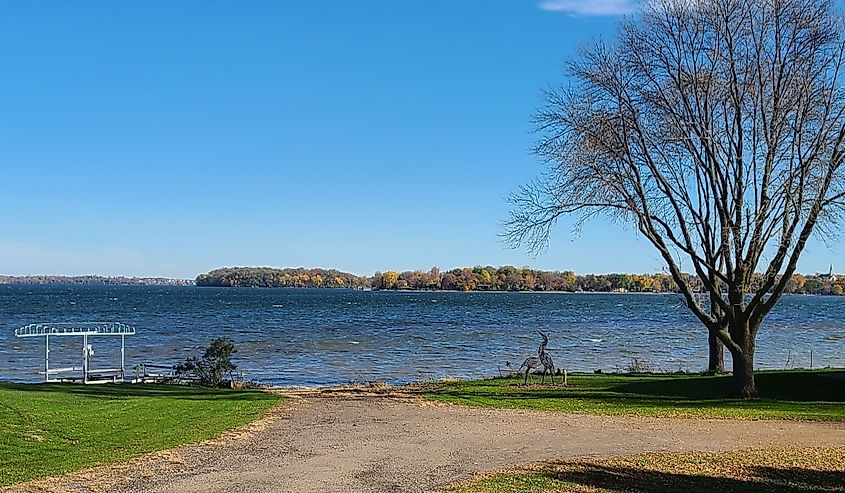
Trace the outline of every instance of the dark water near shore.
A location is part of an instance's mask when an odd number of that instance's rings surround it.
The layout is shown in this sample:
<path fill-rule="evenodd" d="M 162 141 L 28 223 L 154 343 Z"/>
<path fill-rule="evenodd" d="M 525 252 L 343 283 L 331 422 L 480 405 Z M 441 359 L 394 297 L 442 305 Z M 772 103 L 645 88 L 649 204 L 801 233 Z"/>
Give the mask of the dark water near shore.
<path fill-rule="evenodd" d="M 674 295 L 392 292 L 364 292 L 340 290 L 309 290 L 115 286 L 0 286 L 0 380 L 37 381 L 43 358 L 43 339 L 15 339 L 14 329 L 27 323 L 113 320 L 135 325 L 139 334 L 127 339 L 127 367 L 140 363 L 176 364 L 216 336 L 232 337 L 238 348 L 237 361 L 247 378 L 279 385 L 345 384 L 348 380 L 403 382 L 448 376 L 467 377 L 494 376 L 508 361 L 518 366 L 523 358 L 535 353 L 539 340 L 536 329 L 550 332 L 549 349 L 558 365 L 581 371 L 625 369 L 634 357 L 650 362 L 656 369 L 697 371 L 706 367 L 706 334 Z M 845 366 L 845 298 L 790 296 L 783 300 L 761 329 L 757 357 L 758 368 L 809 367 L 811 350 L 814 366 Z M 51 341 L 51 367 L 80 365 L 81 341 L 77 338 L 61 341 Z M 92 367 L 112 367 L 119 358 L 119 340 L 105 337 L 93 339 Z"/>

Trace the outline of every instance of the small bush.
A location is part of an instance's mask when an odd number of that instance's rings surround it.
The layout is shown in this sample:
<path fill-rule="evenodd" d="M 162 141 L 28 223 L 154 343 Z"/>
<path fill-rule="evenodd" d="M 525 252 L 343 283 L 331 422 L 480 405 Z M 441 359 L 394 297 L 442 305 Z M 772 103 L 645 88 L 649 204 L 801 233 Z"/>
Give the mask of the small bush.
<path fill-rule="evenodd" d="M 646 360 L 642 360 L 637 358 L 633 358 L 626 369 L 626 373 L 637 374 L 652 373 L 654 372 L 654 368 L 651 363 Z"/>
<path fill-rule="evenodd" d="M 188 376 L 197 380 L 200 385 L 219 388 L 226 382 L 225 378 L 229 376 L 229 381 L 234 381 L 233 372 L 238 368 L 231 360 L 233 354 L 237 352 L 233 342 L 227 338 L 217 338 L 211 341 L 210 346 L 206 348 L 202 358 L 188 357 L 185 362 L 174 367 L 176 374 L 180 376 Z"/>

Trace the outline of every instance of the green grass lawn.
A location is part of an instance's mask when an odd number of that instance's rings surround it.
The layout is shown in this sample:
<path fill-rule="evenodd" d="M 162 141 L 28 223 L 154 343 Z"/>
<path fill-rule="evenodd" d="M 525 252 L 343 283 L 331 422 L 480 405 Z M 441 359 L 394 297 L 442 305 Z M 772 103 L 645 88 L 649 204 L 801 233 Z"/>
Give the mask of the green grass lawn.
<path fill-rule="evenodd" d="M 280 401 L 280 397 L 256 390 L 215 390 L 178 386 L 154 385 L 103 385 L 89 386 L 62 384 L 0 384 L 0 486 L 27 480 L 60 474 L 94 465 L 123 460 L 146 453 L 215 437 L 226 431 L 246 424 L 256 419 Z"/>
<path fill-rule="evenodd" d="M 710 453 L 660 454 L 643 454 L 627 457 L 601 459 L 593 458 L 549 463 L 498 473 L 456 485 L 446 491 L 453 493 L 629 493 L 639 492 L 662 493 L 808 493 L 845 492 L 845 449 L 788 449 Z"/>
<path fill-rule="evenodd" d="M 472 381 L 460 381 L 437 384 L 424 393 L 427 398 L 442 402 L 485 407 L 548 410 L 581 413 L 724 418 L 824 420 L 845 421 L 845 376 L 842 371 L 822 370 L 816 371 L 793 370 L 757 372 L 756 377 L 760 398 L 748 401 L 725 398 L 730 393 L 731 377 L 682 374 L 637 375 L 619 374 L 570 374 L 568 387 L 547 385 L 531 384 L 523 387 L 521 378 L 508 378 Z"/>

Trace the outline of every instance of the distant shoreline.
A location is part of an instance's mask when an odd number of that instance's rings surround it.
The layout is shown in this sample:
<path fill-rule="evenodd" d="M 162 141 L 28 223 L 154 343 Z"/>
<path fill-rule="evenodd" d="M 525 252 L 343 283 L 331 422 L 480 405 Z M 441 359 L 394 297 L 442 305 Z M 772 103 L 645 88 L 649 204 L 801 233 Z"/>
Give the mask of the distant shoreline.
<path fill-rule="evenodd" d="M 448 290 L 376 289 L 378 290 L 334 287 L 252 286 L 206 286 L 198 285 L 190 280 L 171 280 L 176 282 L 69 282 L 0 282 L 0 286 L 53 286 L 57 287 L 80 286 L 98 286 L 102 287 L 111 286 L 134 287 L 180 287 L 189 288 L 237 290 L 239 289 L 248 290 L 258 289 L 263 290 L 306 291 L 345 291 L 373 293 L 392 293 L 425 294 L 448 293 L 477 294 L 564 295 L 637 295 L 652 296 L 665 295 L 684 296 L 679 292 L 627 291 L 546 291 L 522 290 L 476 290 L 472 291 L 454 290 Z M 837 296 L 815 293 L 785 293 L 784 296 L 828 297 L 839 298 Z"/>
<path fill-rule="evenodd" d="M 92 275 L 78 276 L 53 276 L 49 275 L 17 276 L 0 275 L 0 285 L 127 285 L 150 286 L 195 286 L 195 281 L 191 279 L 180 279 L 160 277 L 137 277 L 115 276 L 96 276 Z"/>
<path fill-rule="evenodd" d="M 400 290 L 394 289 L 380 289 L 368 291 L 374 293 L 379 292 L 402 293 L 437 293 L 441 292 L 448 293 L 496 293 L 500 294 L 504 293 L 523 294 L 617 294 L 621 295 L 628 294 L 658 295 L 663 294 L 682 294 L 677 292 L 629 291 L 625 292 L 613 291 L 574 291 L 552 290 L 544 290 L 540 291 L 534 290 L 475 290 L 471 291 L 455 290 L 418 290 L 404 289 Z"/>
<path fill-rule="evenodd" d="M 222 287 L 282 287 L 305 288 L 347 288 L 395 291 L 443 292 L 590 292 L 613 293 L 678 293 L 683 284 L 696 291 L 702 284 L 694 275 L 686 273 L 679 274 L 678 281 L 667 273 L 641 274 L 613 273 L 580 275 L 572 271 L 547 271 L 509 266 L 477 266 L 443 271 L 434 266 L 429 270 L 376 272 L 371 276 L 362 276 L 333 269 L 316 268 L 222 267 L 196 277 L 197 286 Z M 831 267 L 828 274 L 809 276 L 794 274 L 784 288 L 786 293 L 801 293 L 845 295 L 845 276 L 835 276 Z"/>

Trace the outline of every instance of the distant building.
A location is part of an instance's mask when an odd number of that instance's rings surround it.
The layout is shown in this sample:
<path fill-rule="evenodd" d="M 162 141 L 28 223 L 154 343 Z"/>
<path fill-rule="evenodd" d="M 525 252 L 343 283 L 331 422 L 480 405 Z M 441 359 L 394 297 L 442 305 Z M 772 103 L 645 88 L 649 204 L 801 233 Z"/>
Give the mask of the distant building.
<path fill-rule="evenodd" d="M 819 278 L 823 281 L 827 283 L 832 283 L 830 284 L 836 283 L 837 279 L 837 277 L 833 272 L 832 263 L 829 270 L 830 271 L 826 274 L 819 274 Z"/>

